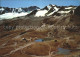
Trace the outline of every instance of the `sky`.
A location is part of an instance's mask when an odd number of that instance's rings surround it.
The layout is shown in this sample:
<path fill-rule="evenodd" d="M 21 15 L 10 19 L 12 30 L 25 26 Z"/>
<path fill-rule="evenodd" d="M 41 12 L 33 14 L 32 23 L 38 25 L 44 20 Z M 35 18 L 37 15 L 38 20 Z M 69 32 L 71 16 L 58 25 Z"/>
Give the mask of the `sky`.
<path fill-rule="evenodd" d="M 43 8 L 43 7 L 48 5 L 51 4 L 62 6 L 67 6 L 72 5 L 79 6 L 80 4 L 80 0 L 0 0 L 0 6 L 13 8 L 26 7 L 33 6 L 37 6 L 41 8 Z"/>

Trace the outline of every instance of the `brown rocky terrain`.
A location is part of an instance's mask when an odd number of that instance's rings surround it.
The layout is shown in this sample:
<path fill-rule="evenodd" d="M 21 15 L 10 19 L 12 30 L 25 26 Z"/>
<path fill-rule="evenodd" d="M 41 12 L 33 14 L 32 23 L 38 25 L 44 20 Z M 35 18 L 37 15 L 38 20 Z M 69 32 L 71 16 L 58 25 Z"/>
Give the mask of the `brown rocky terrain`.
<path fill-rule="evenodd" d="M 80 17 L 79 13 L 75 11 L 75 13 L 74 14 L 70 14 L 70 13 L 67 15 L 61 16 L 57 16 L 41 17 L 32 17 L 34 18 L 28 17 L 30 18 L 24 17 L 24 19 L 19 18 L 8 20 L 1 20 L 0 22 L 3 22 L 1 23 L 0 24 L 0 56 L 3 57 L 66 57 L 64 56 L 71 57 L 80 57 Z M 58 50 L 58 48 L 62 48 L 71 50 L 70 53 L 71 54 L 66 55 L 68 54 L 57 54 Z M 43 39 L 43 41 L 39 42 L 34 41 L 38 39 Z M 80 10 L 79 7 L 78 9 Z"/>

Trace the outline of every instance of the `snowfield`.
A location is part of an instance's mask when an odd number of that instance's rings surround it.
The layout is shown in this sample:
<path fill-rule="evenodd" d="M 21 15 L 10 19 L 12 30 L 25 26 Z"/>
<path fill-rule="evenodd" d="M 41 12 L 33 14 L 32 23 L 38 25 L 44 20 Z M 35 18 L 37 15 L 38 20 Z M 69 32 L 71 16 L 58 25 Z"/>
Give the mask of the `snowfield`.
<path fill-rule="evenodd" d="M 74 7 L 68 7 L 64 9 L 70 9 Z"/>
<path fill-rule="evenodd" d="M 48 11 L 46 10 L 39 10 L 35 15 L 35 17 L 44 17 L 45 15 Z"/>
<path fill-rule="evenodd" d="M 9 19 L 17 17 L 24 16 L 28 14 L 27 12 L 24 12 L 20 13 L 7 13 L 0 15 L 0 20 L 3 19 Z"/>
<path fill-rule="evenodd" d="M 69 13 L 70 11 L 71 10 L 67 11 L 60 11 L 57 13 Z"/>

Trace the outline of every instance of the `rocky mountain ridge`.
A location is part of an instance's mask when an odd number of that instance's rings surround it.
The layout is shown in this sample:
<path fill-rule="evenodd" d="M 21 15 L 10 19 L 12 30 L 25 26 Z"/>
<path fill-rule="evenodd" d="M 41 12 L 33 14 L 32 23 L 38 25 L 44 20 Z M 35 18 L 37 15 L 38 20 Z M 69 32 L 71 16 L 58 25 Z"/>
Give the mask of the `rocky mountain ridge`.
<path fill-rule="evenodd" d="M 65 15 L 71 13 L 69 14 L 73 14 L 75 10 L 77 7 L 78 6 L 59 6 L 50 4 L 50 5 L 44 7 L 43 9 L 37 10 L 32 11 L 29 15 L 28 13 L 28 16 L 32 16 L 33 15 L 35 17 L 39 17 L 50 16 L 54 16 L 54 15 L 58 16 Z"/>
<path fill-rule="evenodd" d="M 12 8 L 4 7 L 0 7 L 0 17 L 1 21 L 3 19 L 12 19 L 13 18 L 25 16 L 30 17 L 31 16 L 35 17 L 39 17 L 52 16 L 62 16 L 70 14 L 74 14 L 74 10 L 75 11 L 77 7 L 80 7 L 78 6 L 59 6 L 50 4 L 50 5 L 43 7 L 45 8 L 40 9 L 40 8 L 36 6 L 32 6 L 27 8 Z M 79 10 L 78 9 L 78 11 L 79 11 Z"/>
<path fill-rule="evenodd" d="M 27 12 L 32 11 L 37 9 L 41 9 L 39 7 L 35 6 L 29 6 L 31 7 L 19 8 L 14 8 L 4 7 L 0 7 L 0 16 L 1 14 L 10 13 L 11 12 L 12 13 L 16 13 Z"/>

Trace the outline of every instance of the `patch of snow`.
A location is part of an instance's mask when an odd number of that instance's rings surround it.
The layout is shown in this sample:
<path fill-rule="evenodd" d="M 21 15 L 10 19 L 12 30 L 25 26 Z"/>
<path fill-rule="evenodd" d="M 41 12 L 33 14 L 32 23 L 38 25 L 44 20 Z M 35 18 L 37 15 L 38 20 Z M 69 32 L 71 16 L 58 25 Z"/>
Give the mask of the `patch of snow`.
<path fill-rule="evenodd" d="M 53 5 L 51 6 L 55 6 L 57 5 Z"/>
<path fill-rule="evenodd" d="M 78 8 L 76 7 L 72 8 L 74 9 Z"/>
<path fill-rule="evenodd" d="M 54 7 L 55 11 L 58 11 L 59 9 L 60 8 Z"/>
<path fill-rule="evenodd" d="M 21 12 L 23 10 L 20 8 L 18 8 L 18 12 Z"/>
<path fill-rule="evenodd" d="M 48 16 L 52 15 L 55 11 L 51 12 L 51 13 L 46 16 Z"/>
<path fill-rule="evenodd" d="M 44 17 L 45 15 L 48 11 L 46 10 L 39 10 L 35 15 L 35 17 Z"/>
<path fill-rule="evenodd" d="M 12 12 L 13 14 L 15 11 L 15 9 L 13 9 Z"/>
<path fill-rule="evenodd" d="M 24 16 L 28 14 L 27 12 L 22 13 L 24 12 L 20 13 L 7 13 L 0 15 L 0 20 L 3 19 L 9 19 L 17 17 Z"/>
<path fill-rule="evenodd" d="M 0 8 L 0 9 L 1 14 L 4 10 L 4 8 Z"/>
<path fill-rule="evenodd" d="M 3 11 L 4 9 L 5 8 L 0 8 L 0 11 Z"/>
<path fill-rule="evenodd" d="M 74 7 L 68 7 L 64 9 L 70 9 Z"/>
<path fill-rule="evenodd" d="M 36 9 L 39 10 L 41 9 Z"/>
<path fill-rule="evenodd" d="M 50 10 L 52 7 L 51 6 L 48 6 L 46 7 Z"/>
<path fill-rule="evenodd" d="M 57 13 L 69 13 L 70 11 L 71 10 L 67 11 L 60 11 Z"/>

